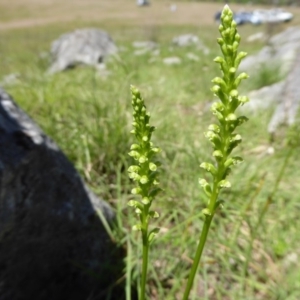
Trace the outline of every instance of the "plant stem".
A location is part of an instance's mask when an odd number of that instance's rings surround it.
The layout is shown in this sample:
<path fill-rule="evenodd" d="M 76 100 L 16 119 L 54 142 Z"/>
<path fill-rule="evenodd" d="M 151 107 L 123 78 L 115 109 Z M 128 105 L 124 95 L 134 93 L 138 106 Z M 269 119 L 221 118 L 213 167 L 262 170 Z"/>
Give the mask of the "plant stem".
<path fill-rule="evenodd" d="M 194 279 L 197 272 L 198 267 L 201 257 L 206 241 L 211 222 L 213 218 L 213 215 L 206 215 L 202 230 L 200 237 L 199 243 L 197 248 L 195 256 L 191 270 L 189 276 L 185 291 L 183 298 L 183 300 L 188 300 L 189 295 L 192 287 L 193 285 Z"/>
<path fill-rule="evenodd" d="M 148 263 L 148 254 L 149 248 L 148 235 L 148 231 L 146 228 L 145 232 L 143 229 L 142 236 L 143 241 L 142 260 L 142 266 L 141 285 L 140 296 L 140 300 L 145 300 L 146 286 L 147 273 Z"/>

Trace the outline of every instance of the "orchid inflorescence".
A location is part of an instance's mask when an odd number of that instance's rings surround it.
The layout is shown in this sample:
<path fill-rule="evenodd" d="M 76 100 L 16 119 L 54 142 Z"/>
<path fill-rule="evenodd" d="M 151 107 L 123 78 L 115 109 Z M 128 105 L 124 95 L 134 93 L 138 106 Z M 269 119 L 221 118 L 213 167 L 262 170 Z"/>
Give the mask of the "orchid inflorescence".
<path fill-rule="evenodd" d="M 128 205 L 134 207 L 136 213 L 140 219 L 140 223 L 134 225 L 133 229 L 144 232 L 148 227 L 149 218 L 158 218 L 158 213 L 150 210 L 150 207 L 154 198 L 161 189 L 158 186 L 157 173 L 158 175 L 157 169 L 159 164 L 154 158 L 156 154 L 161 151 L 158 147 L 154 147 L 151 141 L 151 137 L 155 127 L 149 125 L 150 115 L 146 110 L 146 109 L 143 99 L 140 94 L 140 93 L 136 88 L 131 86 L 133 114 L 133 125 L 134 129 L 130 132 L 136 136 L 137 143 L 132 144 L 129 154 L 136 162 L 136 164 L 129 167 L 128 171 L 129 177 L 137 183 L 136 187 L 131 190 L 132 194 L 141 196 L 141 201 L 133 200 L 129 201 Z M 150 242 L 153 238 L 154 234 L 158 232 L 157 228 L 151 230 L 147 238 Z"/>
<path fill-rule="evenodd" d="M 248 97 L 244 96 L 240 96 L 237 89 L 243 79 L 249 78 L 246 73 L 237 74 L 237 70 L 241 61 L 247 54 L 244 52 L 238 52 L 238 47 L 241 39 L 236 28 L 236 23 L 233 19 L 233 13 L 226 5 L 221 16 L 221 22 L 219 29 L 221 37 L 217 40 L 224 57 L 218 56 L 214 61 L 220 65 L 223 76 L 214 78 L 212 81 L 214 84 L 211 91 L 221 100 L 212 104 L 211 110 L 218 120 L 218 124 L 213 124 L 209 125 L 208 130 L 205 134 L 206 138 L 212 143 L 213 149 L 213 156 L 216 162 L 215 165 L 205 162 L 199 165 L 213 176 L 213 185 L 209 184 L 205 179 L 200 179 L 199 182 L 210 199 L 207 208 L 203 210 L 203 214 L 213 215 L 216 209 L 222 201 L 218 201 L 219 189 L 232 187 L 230 183 L 226 178 L 230 171 L 232 166 L 242 162 L 242 158 L 238 156 L 230 156 L 231 152 L 242 141 L 242 137 L 234 132 L 236 128 L 248 120 L 245 116 L 238 116 L 234 113 L 238 107 L 248 102 Z"/>

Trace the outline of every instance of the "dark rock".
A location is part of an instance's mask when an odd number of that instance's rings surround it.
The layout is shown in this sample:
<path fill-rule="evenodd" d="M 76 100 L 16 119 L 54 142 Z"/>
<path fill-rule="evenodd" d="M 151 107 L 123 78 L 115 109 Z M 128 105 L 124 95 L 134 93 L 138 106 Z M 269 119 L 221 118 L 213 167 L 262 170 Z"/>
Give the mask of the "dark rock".
<path fill-rule="evenodd" d="M 10 96 L 0 89 L 0 272 L 0 300 L 63 300 L 70 299 L 74 300 L 97 299 L 124 299 L 119 293 L 122 289 L 112 291 L 111 298 L 107 298 L 109 288 L 122 276 L 123 264 L 122 266 L 123 254 L 110 239 L 100 220 L 97 210 L 101 211 L 108 222 L 112 221 L 114 216 L 113 212 L 109 205 L 95 196 L 85 185 L 73 166 L 50 138 L 46 136 L 38 126 L 15 104 Z"/>

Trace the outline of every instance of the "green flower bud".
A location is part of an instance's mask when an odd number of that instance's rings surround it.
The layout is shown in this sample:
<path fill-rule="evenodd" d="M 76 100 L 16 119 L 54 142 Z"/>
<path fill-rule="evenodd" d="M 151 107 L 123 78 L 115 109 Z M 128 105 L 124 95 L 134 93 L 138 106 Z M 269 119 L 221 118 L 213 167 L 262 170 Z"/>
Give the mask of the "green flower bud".
<path fill-rule="evenodd" d="M 240 64 L 241 60 L 248 55 L 247 54 L 246 52 L 241 52 L 239 53 L 238 53 L 236 58 L 234 62 L 234 67 L 237 69 Z"/>
<path fill-rule="evenodd" d="M 231 186 L 230 182 L 227 180 L 221 180 L 218 185 L 220 188 L 230 188 Z"/>
<path fill-rule="evenodd" d="M 213 175 L 216 175 L 217 174 L 217 170 L 216 169 L 212 164 L 204 162 L 205 163 L 201 163 L 200 168 L 203 168 L 204 169 Z"/>
<path fill-rule="evenodd" d="M 225 119 L 227 121 L 233 121 L 237 120 L 237 116 L 234 114 L 232 113 L 228 115 Z"/>
<path fill-rule="evenodd" d="M 221 88 L 226 90 L 227 87 L 225 82 L 222 78 L 218 77 L 217 77 L 213 79 L 212 82 L 213 83 L 218 84 Z"/>
<path fill-rule="evenodd" d="M 148 161 L 147 157 L 143 156 L 140 156 L 138 159 L 139 163 L 141 163 L 141 164 L 146 162 L 147 161 Z"/>
<path fill-rule="evenodd" d="M 141 188 L 137 187 L 135 189 L 134 187 L 131 191 L 132 194 L 140 194 L 142 192 Z"/>
<path fill-rule="evenodd" d="M 240 157 L 230 157 L 232 158 L 228 158 L 224 164 L 225 167 L 230 167 L 232 165 L 236 165 L 243 162 L 243 159 Z"/>
<path fill-rule="evenodd" d="M 225 58 L 223 58 L 219 56 L 215 58 L 214 61 L 214 62 L 222 64 L 222 62 L 223 64 L 225 60 L 223 59 Z"/>
<path fill-rule="evenodd" d="M 230 96 L 233 97 L 238 97 L 239 94 L 237 90 L 233 89 L 235 90 L 231 90 L 230 92 Z"/>
<path fill-rule="evenodd" d="M 199 183 L 202 187 L 206 195 L 209 197 L 211 196 L 212 190 L 210 186 L 206 180 L 204 179 L 199 179 Z"/>
<path fill-rule="evenodd" d="M 211 90 L 211 91 L 217 95 L 220 89 L 221 89 L 220 86 L 216 85 L 212 87 Z"/>
<path fill-rule="evenodd" d="M 241 105 L 243 105 L 249 101 L 249 98 L 246 96 L 240 96 L 242 97 L 238 97 L 238 100 Z"/>
<path fill-rule="evenodd" d="M 234 136 L 230 139 L 231 142 L 242 141 L 242 139 L 241 135 L 237 134 L 236 135 L 232 135 Z"/>
<path fill-rule="evenodd" d="M 133 165 L 128 168 L 128 172 L 139 172 L 140 168 L 139 166 Z"/>
<path fill-rule="evenodd" d="M 144 197 L 142 198 L 142 202 L 144 205 L 148 205 L 150 203 L 150 199 L 148 197 Z"/>
<path fill-rule="evenodd" d="M 211 110 L 212 112 L 217 111 L 222 112 L 224 109 L 224 105 L 220 102 L 214 102 L 211 107 Z"/>
<path fill-rule="evenodd" d="M 158 212 L 154 211 L 150 211 L 149 214 L 150 217 L 153 218 L 159 218 L 159 216 Z"/>
<path fill-rule="evenodd" d="M 160 148 L 154 147 L 150 149 L 155 153 L 159 153 L 161 151 Z"/>
<path fill-rule="evenodd" d="M 138 208 L 136 208 L 135 211 L 135 213 L 139 215 L 140 214 L 143 212 Z"/>
<path fill-rule="evenodd" d="M 214 133 L 219 133 L 220 131 L 220 127 L 219 126 L 215 124 L 211 124 L 210 126 L 209 124 L 208 130 L 211 131 L 216 132 Z"/>
<path fill-rule="evenodd" d="M 158 234 L 160 229 L 158 228 L 153 228 L 155 229 L 151 230 L 148 236 L 148 242 L 151 243 L 154 239 L 157 234 Z"/>
<path fill-rule="evenodd" d="M 135 231 L 141 231 L 142 229 L 142 225 L 141 224 L 137 224 L 133 226 L 132 225 L 132 230 Z"/>
<path fill-rule="evenodd" d="M 156 171 L 157 169 L 157 168 L 156 164 L 155 164 L 151 162 L 150 164 L 149 162 L 149 169 L 152 171 Z"/>
<path fill-rule="evenodd" d="M 209 209 L 207 208 L 206 208 L 201 211 L 204 216 L 207 217 L 211 216 L 211 213 Z"/>
<path fill-rule="evenodd" d="M 135 150 L 140 149 L 140 146 L 137 144 L 132 144 L 130 148 L 131 150 Z"/>
<path fill-rule="evenodd" d="M 134 151 L 131 151 L 127 154 L 137 160 L 140 158 L 140 154 L 136 151 L 132 150 Z"/>
<path fill-rule="evenodd" d="M 148 183 L 149 180 L 147 176 L 145 175 L 143 176 L 141 176 L 140 180 L 139 180 L 141 184 L 145 184 Z"/>
<path fill-rule="evenodd" d="M 237 68 L 231 67 L 229 70 L 230 75 L 231 74 L 235 74 L 237 70 L 235 69 Z"/>
<path fill-rule="evenodd" d="M 224 155 L 223 154 L 220 150 L 215 150 L 213 153 L 213 155 L 214 157 L 223 158 Z"/>
<path fill-rule="evenodd" d="M 224 44 L 224 40 L 222 38 L 218 38 L 217 41 L 220 46 L 222 46 Z"/>

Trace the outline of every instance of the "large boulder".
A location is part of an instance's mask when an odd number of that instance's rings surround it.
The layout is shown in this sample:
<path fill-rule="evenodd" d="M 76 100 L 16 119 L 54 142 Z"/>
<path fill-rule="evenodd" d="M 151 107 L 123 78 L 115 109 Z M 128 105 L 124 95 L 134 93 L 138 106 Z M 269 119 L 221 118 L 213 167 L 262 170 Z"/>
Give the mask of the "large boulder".
<path fill-rule="evenodd" d="M 0 300 L 26 300 L 30 299 L 47 300 L 63 300 L 70 299 L 74 300 L 95 299 L 123 299 L 116 291 L 111 293 L 111 298 L 107 298 L 109 287 L 113 286 L 122 273 L 122 253 L 110 239 L 99 217 L 99 213 L 109 222 L 113 220 L 114 214 L 109 205 L 94 195 L 86 186 L 72 165 L 52 140 L 44 134 L 40 128 L 15 104 L 11 97 L 0 88 L 0 245 Z"/>
<path fill-rule="evenodd" d="M 90 65 L 96 67 L 103 65 L 104 61 L 108 56 L 116 53 L 118 49 L 114 42 L 108 33 L 102 30 L 91 28 L 79 29 L 69 33 L 64 34 L 52 43 L 51 49 L 52 63 L 48 73 L 54 73 L 62 71 L 80 64 Z"/>

